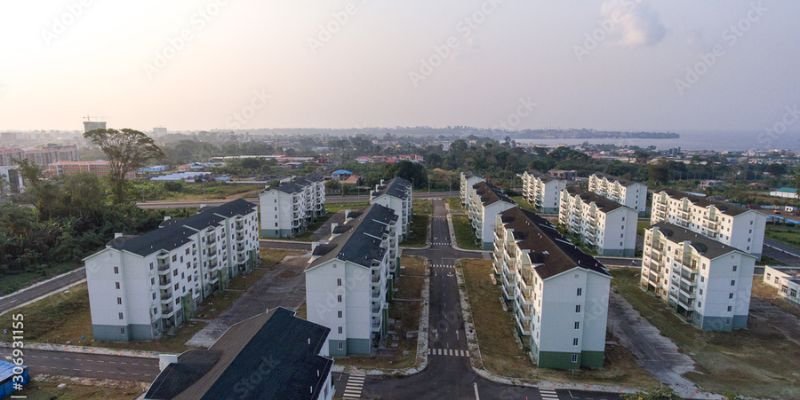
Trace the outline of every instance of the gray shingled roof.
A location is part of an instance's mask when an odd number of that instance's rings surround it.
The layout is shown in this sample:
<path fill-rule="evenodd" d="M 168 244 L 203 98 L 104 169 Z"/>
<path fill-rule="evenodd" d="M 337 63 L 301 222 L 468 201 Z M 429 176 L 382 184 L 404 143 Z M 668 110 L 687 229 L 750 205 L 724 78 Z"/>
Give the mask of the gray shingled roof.
<path fill-rule="evenodd" d="M 486 181 L 482 181 L 473 185 L 473 187 L 476 191 L 476 193 L 480 198 L 483 205 L 487 206 L 498 201 L 503 201 L 512 204 L 516 204 L 515 202 L 503 193 L 502 189 Z"/>
<path fill-rule="evenodd" d="M 409 191 L 408 189 L 411 187 L 411 182 L 403 178 L 399 177 L 395 177 L 385 185 L 383 189 L 379 190 L 374 193 L 377 197 L 381 195 L 386 194 L 402 199 L 406 199 L 408 197 Z"/>
<path fill-rule="evenodd" d="M 593 192 L 585 191 L 575 186 L 571 186 L 566 189 L 572 196 L 578 195 L 584 202 L 591 203 L 593 202 L 600 210 L 607 213 L 624 206 L 616 202 Z"/>
<path fill-rule="evenodd" d="M 685 228 L 666 222 L 660 222 L 652 226 L 658 228 L 661 233 L 672 241 L 678 243 L 688 241 L 698 252 L 711 259 L 736 251 L 740 252 L 742 251 Z"/>

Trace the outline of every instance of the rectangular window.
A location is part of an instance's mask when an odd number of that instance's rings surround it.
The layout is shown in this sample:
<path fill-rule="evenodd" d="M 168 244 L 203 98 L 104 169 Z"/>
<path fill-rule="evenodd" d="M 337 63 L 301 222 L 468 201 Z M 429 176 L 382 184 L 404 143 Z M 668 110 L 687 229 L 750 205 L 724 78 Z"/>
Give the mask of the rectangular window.
<path fill-rule="evenodd" d="M 731 281 L 730 285 L 733 286 L 735 285 L 735 280 L 731 280 Z"/>
<path fill-rule="evenodd" d="M 337 278 L 337 286 L 342 286 L 342 282 L 341 278 Z"/>
<path fill-rule="evenodd" d="M 342 318 L 343 314 L 342 311 L 338 311 L 338 318 Z"/>
<path fill-rule="evenodd" d="M 574 324 L 574 329 L 580 329 L 580 323 L 579 321 L 575 321 Z"/>
<path fill-rule="evenodd" d="M 733 299 L 734 295 L 733 293 L 729 293 L 729 299 Z"/>
<path fill-rule="evenodd" d="M 573 346 L 577 346 L 579 342 L 579 339 L 577 338 L 573 338 Z"/>
<path fill-rule="evenodd" d="M 727 309 L 728 312 L 731 312 L 732 310 L 732 306 L 728 306 Z"/>
<path fill-rule="evenodd" d="M 118 317 L 121 321 L 123 318 L 123 313 L 121 312 L 118 313 Z"/>
<path fill-rule="evenodd" d="M 340 304 L 342 301 L 342 295 L 338 295 L 337 298 L 337 300 Z"/>
<path fill-rule="evenodd" d="M 732 268 L 732 271 L 735 272 L 737 271 L 737 267 L 735 264 Z"/>
<path fill-rule="evenodd" d="M 120 267 L 116 266 L 112 269 L 114 270 L 114 274 L 119 274 L 119 268 Z"/>
<path fill-rule="evenodd" d="M 343 329 L 342 326 L 339 326 L 338 329 L 338 333 L 341 334 L 343 333 Z"/>
<path fill-rule="evenodd" d="M 581 305 L 576 305 L 576 313 L 580 313 L 581 311 Z"/>
<path fill-rule="evenodd" d="M 117 297 L 117 304 L 120 305 L 122 304 L 122 299 L 121 297 Z"/>
<path fill-rule="evenodd" d="M 577 296 L 582 296 L 582 288 L 577 288 Z"/>
<path fill-rule="evenodd" d="M 571 362 L 573 363 L 577 363 L 578 359 L 578 355 L 576 354 L 572 354 L 571 357 Z"/>
<path fill-rule="evenodd" d="M 116 289 L 120 289 L 120 282 L 115 282 L 115 287 Z"/>

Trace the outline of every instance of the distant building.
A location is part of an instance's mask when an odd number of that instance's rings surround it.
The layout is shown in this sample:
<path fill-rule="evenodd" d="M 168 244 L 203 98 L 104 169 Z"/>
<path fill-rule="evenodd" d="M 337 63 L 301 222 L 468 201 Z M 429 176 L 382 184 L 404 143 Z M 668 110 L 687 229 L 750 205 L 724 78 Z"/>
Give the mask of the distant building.
<path fill-rule="evenodd" d="M 168 134 L 168 131 L 166 127 L 154 127 L 152 133 L 154 137 L 159 137 L 164 136 Z"/>
<path fill-rule="evenodd" d="M 534 172 L 530 173 L 526 171 L 520 176 L 522 180 L 522 194 L 526 201 L 532 205 L 538 212 L 551 214 L 559 212 L 560 196 L 561 191 L 566 187 L 567 180 L 548 175 L 538 173 Z"/>
<path fill-rule="evenodd" d="M 10 166 L 15 165 L 15 161 L 24 159 L 25 154 L 23 150 L 18 148 L 4 148 L 0 147 L 0 166 Z"/>
<path fill-rule="evenodd" d="M 206 181 L 210 179 L 212 174 L 210 172 L 206 172 L 194 171 L 190 172 L 181 172 L 158 176 L 150 178 L 151 181 L 174 182 L 199 182 Z"/>
<path fill-rule="evenodd" d="M 309 176 L 304 178 L 298 178 L 292 177 L 273 187 L 267 187 L 260 193 L 259 197 L 261 220 L 261 236 L 271 238 L 290 238 L 305 232 L 311 221 L 325 214 L 325 189 L 323 180 L 318 177 Z"/>
<path fill-rule="evenodd" d="M 748 253 L 760 258 L 762 251 L 766 226 L 766 216 L 759 211 L 747 209 L 726 203 L 714 201 L 704 197 L 700 197 L 670 189 L 664 189 L 653 194 L 650 221 L 651 225 L 664 221 L 680 226 Z"/>
<path fill-rule="evenodd" d="M 776 288 L 779 295 L 789 301 L 800 304 L 800 267 L 774 267 L 766 266 L 763 277 L 763 282 L 768 285 Z"/>
<path fill-rule="evenodd" d="M 570 187 L 562 190 L 559 212 L 559 224 L 573 234 L 577 235 L 583 243 L 596 250 L 598 255 L 610 256 L 634 257 L 636 248 L 636 236 L 638 217 L 636 210 L 591 192 L 583 192 L 579 189 Z"/>
<path fill-rule="evenodd" d="M 690 230 L 667 222 L 658 222 L 645 232 L 640 286 L 644 289 L 653 293 L 687 321 L 699 329 L 713 331 L 730 331 L 747 327 L 753 277 L 756 257 L 752 255 Z"/>
<path fill-rule="evenodd" d="M 792 199 L 796 199 L 800 198 L 798 194 L 798 189 L 789 187 L 783 187 L 770 191 L 770 196 L 784 198 Z"/>
<path fill-rule="evenodd" d="M 408 235 L 412 218 L 413 200 L 413 188 L 411 182 L 403 178 L 396 177 L 385 184 L 383 179 L 375 186 L 375 190 L 370 193 L 370 204 L 380 204 L 393 210 L 398 217 L 397 222 L 397 231 L 401 239 L 405 239 Z"/>
<path fill-rule="evenodd" d="M 207 208 L 190 218 L 166 220 L 159 228 L 137 236 L 117 235 L 103 250 L 84 258 L 92 324 L 92 332 L 95 339 L 109 341 L 152 340 L 162 336 L 191 318 L 196 308 L 211 294 L 225 288 L 230 279 L 252 269 L 258 260 L 258 218 L 256 205 L 240 199 L 215 207 Z"/>
<path fill-rule="evenodd" d="M 331 177 L 334 180 L 340 181 L 345 180 L 350 177 L 353 173 L 352 171 L 343 169 L 339 169 L 332 172 Z"/>
<path fill-rule="evenodd" d="M 388 309 L 393 290 L 394 275 L 400 255 L 399 244 L 399 233 L 396 229 L 398 217 L 391 208 L 378 204 L 371 204 L 363 213 L 347 212 L 343 225 L 333 224 L 329 241 L 312 244 L 312 255 L 305 273 L 308 320 L 332 329 L 329 341 L 330 354 L 337 356 L 372 353 L 388 330 Z"/>
<path fill-rule="evenodd" d="M 547 174 L 557 179 L 565 180 L 569 181 L 573 181 L 577 179 L 577 170 L 564 170 L 554 169 L 547 172 Z"/>
<path fill-rule="evenodd" d="M 104 121 L 92 121 L 88 120 L 83 122 L 84 129 L 84 133 L 87 132 L 94 130 L 102 129 L 106 129 L 106 122 Z"/>
<path fill-rule="evenodd" d="M 328 342 L 329 328 L 296 317 L 295 312 L 279 307 L 257 315 L 234 325 L 208 350 L 202 349 L 189 350 L 178 356 L 165 355 L 161 360 L 162 370 L 144 396 L 143 400 L 178 400 L 223 399 L 255 400 L 260 399 L 291 399 L 332 400 L 335 392 L 331 373 L 334 362 L 329 356 Z"/>
<path fill-rule="evenodd" d="M 0 166 L 0 196 L 10 194 L 18 194 L 24 192 L 24 188 L 25 188 L 22 176 L 19 171 L 18 167 L 14 166 Z"/>
<path fill-rule="evenodd" d="M 111 165 L 109 161 L 101 160 L 97 160 L 93 161 L 61 161 L 52 163 L 48 165 L 45 174 L 52 177 L 65 176 L 84 173 L 99 176 L 108 176 L 111 172 Z M 132 177 L 135 173 L 131 173 L 128 175 Z"/>
<path fill-rule="evenodd" d="M 0 148 L 0 165 L 15 165 L 15 161 L 26 159 L 35 164 L 41 167 L 46 167 L 50 164 L 57 162 L 68 161 L 77 161 L 79 157 L 77 145 L 61 145 L 49 144 L 49 145 L 33 148 L 26 149 L 8 148 Z"/>
<path fill-rule="evenodd" d="M 588 187 L 590 191 L 610 199 L 623 205 L 631 208 L 642 214 L 646 212 L 647 206 L 647 197 L 648 193 L 646 185 L 638 182 L 628 181 L 600 174 L 592 174 L 589 178 Z"/>
<path fill-rule="evenodd" d="M 344 185 L 357 186 L 362 184 L 362 177 L 358 175 L 354 174 L 352 175 L 351 175 L 346 179 L 340 181 L 342 185 Z"/>
<path fill-rule="evenodd" d="M 462 205 L 467 206 L 471 196 L 471 192 L 473 185 L 484 181 L 485 179 L 481 177 L 468 172 L 460 172 L 460 199 Z"/>
<path fill-rule="evenodd" d="M 169 167 L 165 165 L 157 165 L 153 166 L 150 166 L 139 168 L 136 173 L 143 174 L 151 174 L 162 173 L 170 169 L 169 168 Z"/>
<path fill-rule="evenodd" d="M 611 276 L 603 265 L 564 239 L 552 225 L 544 219 L 531 212 L 515 207 L 497 214 L 493 254 L 493 271 L 501 285 L 503 297 L 514 318 L 515 331 L 519 337 L 523 347 L 537 367 L 559 369 L 602 368 L 604 361 L 609 292 Z"/>
<path fill-rule="evenodd" d="M 488 182 L 482 181 L 473 185 L 469 195 L 468 207 L 468 215 L 477 241 L 483 249 L 487 250 L 492 248 L 494 240 L 494 236 L 496 217 L 498 214 L 512 207 L 516 207 L 516 203 L 504 194 L 501 189 Z"/>

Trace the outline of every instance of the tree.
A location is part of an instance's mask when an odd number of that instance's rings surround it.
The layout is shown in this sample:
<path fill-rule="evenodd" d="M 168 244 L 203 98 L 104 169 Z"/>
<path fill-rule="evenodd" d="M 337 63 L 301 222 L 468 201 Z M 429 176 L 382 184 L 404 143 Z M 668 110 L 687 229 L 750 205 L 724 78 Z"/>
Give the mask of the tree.
<path fill-rule="evenodd" d="M 395 176 L 403 178 L 412 182 L 415 188 L 427 187 L 428 182 L 427 169 L 421 164 L 405 160 L 403 160 L 394 165 L 393 171 Z"/>
<path fill-rule="evenodd" d="M 112 196 L 115 204 L 120 204 L 125 201 L 126 193 L 125 187 L 126 183 L 126 175 L 137 168 L 144 166 L 145 162 L 151 159 L 159 159 L 165 156 L 160 147 L 155 144 L 154 140 L 142 132 L 130 129 L 117 130 L 113 129 L 98 129 L 84 133 L 84 137 L 99 147 L 109 159 L 111 166 L 110 176 L 112 188 Z"/>
<path fill-rule="evenodd" d="M 27 159 L 13 161 L 19 166 L 19 172 L 22 177 L 25 184 L 35 187 L 37 187 L 41 180 L 42 174 L 41 168 L 36 164 Z"/>
<path fill-rule="evenodd" d="M 648 177 L 651 183 L 655 184 L 662 183 L 667 183 L 669 180 L 669 169 L 666 163 L 661 162 L 654 164 L 648 164 Z"/>

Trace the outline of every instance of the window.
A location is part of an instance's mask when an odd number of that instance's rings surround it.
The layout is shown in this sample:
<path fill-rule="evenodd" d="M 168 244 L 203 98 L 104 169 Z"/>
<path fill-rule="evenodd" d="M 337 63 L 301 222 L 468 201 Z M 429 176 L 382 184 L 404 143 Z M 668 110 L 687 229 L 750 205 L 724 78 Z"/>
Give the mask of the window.
<path fill-rule="evenodd" d="M 734 293 L 729 293 L 729 299 L 733 299 L 734 295 Z"/>
<path fill-rule="evenodd" d="M 704 276 L 701 275 L 700 280 L 701 283 L 704 282 Z"/>
<path fill-rule="evenodd" d="M 575 321 L 574 324 L 574 329 L 580 329 L 580 323 L 579 321 Z"/>
<path fill-rule="evenodd" d="M 699 289 L 699 295 L 701 295 L 702 297 L 703 293 L 703 289 L 701 289 L 703 288 Z"/>
<path fill-rule="evenodd" d="M 573 338 L 573 346 L 577 346 L 579 342 L 579 339 L 577 338 Z"/>
<path fill-rule="evenodd" d="M 119 274 L 119 268 L 120 267 L 116 266 L 112 269 L 114 270 L 114 274 Z"/>
<path fill-rule="evenodd" d="M 153 271 L 154 266 L 155 265 L 151 262 L 149 265 L 151 271 L 152 269 Z"/>
<path fill-rule="evenodd" d="M 125 334 L 125 327 L 121 327 L 120 329 L 120 333 L 123 334 Z"/>
<path fill-rule="evenodd" d="M 121 297 L 117 297 L 117 304 L 120 305 L 122 304 L 122 299 Z"/>
<path fill-rule="evenodd" d="M 120 289 L 120 282 L 115 282 L 115 287 L 116 289 Z"/>
<path fill-rule="evenodd" d="M 177 255 L 172 255 L 172 260 L 173 262 L 177 260 Z"/>
<path fill-rule="evenodd" d="M 735 285 L 735 280 L 731 280 L 731 281 L 730 285 L 733 286 Z"/>
<path fill-rule="evenodd" d="M 342 295 L 338 295 L 337 298 L 337 300 L 340 304 L 342 301 Z"/>
<path fill-rule="evenodd" d="M 339 326 L 338 329 L 338 333 L 341 334 L 343 333 L 343 329 L 342 326 Z"/>
<path fill-rule="evenodd" d="M 582 296 L 582 288 L 577 288 L 577 296 Z"/>
<path fill-rule="evenodd" d="M 338 311 L 338 318 L 342 318 L 343 316 L 343 315 L 342 311 Z"/>
<path fill-rule="evenodd" d="M 737 271 L 737 267 L 735 264 L 732 268 L 732 271 L 735 272 Z"/>
<path fill-rule="evenodd" d="M 732 306 L 727 306 L 727 311 L 730 312 L 732 311 Z"/>
<path fill-rule="evenodd" d="M 337 278 L 337 286 L 342 286 L 342 280 L 341 278 Z"/>
<path fill-rule="evenodd" d="M 571 362 L 573 363 L 577 363 L 578 359 L 578 355 L 576 354 L 572 354 L 571 357 Z"/>
<path fill-rule="evenodd" d="M 344 343 L 340 342 L 339 344 L 338 342 L 338 348 L 341 352 L 344 348 Z"/>
<path fill-rule="evenodd" d="M 120 312 L 118 313 L 118 317 L 121 321 L 122 320 L 124 315 L 122 314 L 124 313 Z"/>
<path fill-rule="evenodd" d="M 580 313 L 581 311 L 581 305 L 576 305 L 576 313 Z"/>

